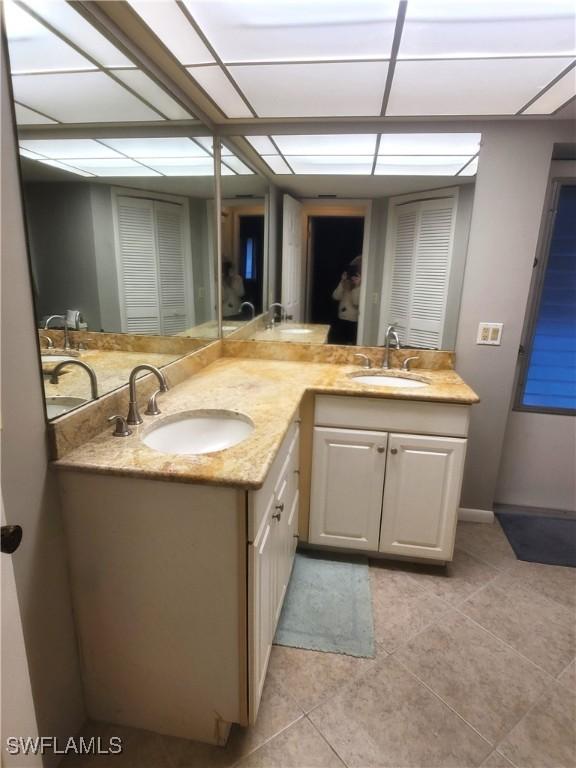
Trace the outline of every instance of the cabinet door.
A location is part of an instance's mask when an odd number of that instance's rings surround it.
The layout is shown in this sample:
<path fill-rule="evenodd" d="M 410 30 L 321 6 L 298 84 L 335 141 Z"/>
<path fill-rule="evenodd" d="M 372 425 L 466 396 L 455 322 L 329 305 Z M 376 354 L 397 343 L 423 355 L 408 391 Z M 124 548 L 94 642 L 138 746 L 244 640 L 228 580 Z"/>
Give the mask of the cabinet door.
<path fill-rule="evenodd" d="M 382 497 L 386 459 L 387 433 L 361 430 L 336 429 L 316 427 L 314 433 L 309 543 L 374 551 L 378 549 Z"/>
<path fill-rule="evenodd" d="M 446 438 L 391 434 L 388 443 L 388 455 L 386 479 L 384 490 L 380 544 L 380 551 L 393 554 L 444 560 L 450 560 L 452 556 L 466 445 L 466 440 L 458 438 Z"/>

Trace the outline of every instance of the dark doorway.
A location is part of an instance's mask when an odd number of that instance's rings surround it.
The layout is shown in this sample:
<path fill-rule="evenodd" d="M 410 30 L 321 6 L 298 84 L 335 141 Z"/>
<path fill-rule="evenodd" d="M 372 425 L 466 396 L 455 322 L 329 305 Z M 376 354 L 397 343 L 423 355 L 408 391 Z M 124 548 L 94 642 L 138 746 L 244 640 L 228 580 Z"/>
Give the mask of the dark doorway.
<path fill-rule="evenodd" d="M 264 215 L 241 215 L 239 221 L 240 256 L 239 261 L 240 273 L 243 279 L 245 292 L 243 300 L 251 302 L 254 306 L 256 314 L 260 314 L 262 310 L 263 276 L 264 230 Z"/>
<path fill-rule="evenodd" d="M 309 305 L 310 322 L 333 325 L 338 316 L 338 302 L 331 297 L 340 281 L 342 274 L 354 259 L 362 253 L 364 229 L 364 218 L 357 216 L 315 216 L 310 218 L 309 226 L 311 267 L 309 273 L 311 281 Z"/>

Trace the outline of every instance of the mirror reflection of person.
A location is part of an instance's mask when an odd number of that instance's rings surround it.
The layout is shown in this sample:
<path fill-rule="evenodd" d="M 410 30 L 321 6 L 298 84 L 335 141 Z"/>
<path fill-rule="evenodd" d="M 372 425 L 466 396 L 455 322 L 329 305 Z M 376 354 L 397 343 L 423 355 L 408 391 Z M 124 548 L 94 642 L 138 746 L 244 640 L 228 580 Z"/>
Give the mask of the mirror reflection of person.
<path fill-rule="evenodd" d="M 222 298 L 223 316 L 228 318 L 239 315 L 241 300 L 245 292 L 243 280 L 236 270 L 235 266 L 231 261 L 225 260 L 222 266 Z"/>
<path fill-rule="evenodd" d="M 351 262 L 343 273 L 340 282 L 332 294 L 332 298 L 338 302 L 338 316 L 331 326 L 329 338 L 329 343 L 352 345 L 356 344 L 359 312 L 361 275 L 361 259 L 359 255 Z"/>

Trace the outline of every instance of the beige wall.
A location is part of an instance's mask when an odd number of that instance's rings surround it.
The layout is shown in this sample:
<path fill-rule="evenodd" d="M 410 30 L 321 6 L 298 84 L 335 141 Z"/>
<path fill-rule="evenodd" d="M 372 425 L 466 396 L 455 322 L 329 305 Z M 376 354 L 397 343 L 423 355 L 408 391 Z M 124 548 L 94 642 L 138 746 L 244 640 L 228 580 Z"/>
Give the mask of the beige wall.
<path fill-rule="evenodd" d="M 1 148 L 2 181 L 1 196 L 2 235 L 2 383 L 2 490 L 7 522 L 22 524 L 25 536 L 19 550 L 12 556 L 39 733 L 65 738 L 76 732 L 84 720 L 84 715 L 75 631 L 73 622 L 64 536 L 54 480 L 48 469 L 44 408 L 20 196 L 10 100 L 4 59 L 2 59 L 1 104 Z M 9 705 L 2 691 L 3 707 Z"/>
<path fill-rule="evenodd" d="M 491 510 L 494 502 L 507 422 L 513 391 L 517 359 L 537 244 L 554 142 L 571 141 L 572 126 L 569 121 L 487 123 L 484 127 L 476 186 L 456 348 L 456 369 L 481 397 L 481 403 L 472 408 L 471 430 L 462 497 L 462 507 Z M 479 321 L 504 322 L 502 345 L 497 347 L 479 346 L 475 341 Z M 544 461 L 556 460 L 548 455 Z"/>

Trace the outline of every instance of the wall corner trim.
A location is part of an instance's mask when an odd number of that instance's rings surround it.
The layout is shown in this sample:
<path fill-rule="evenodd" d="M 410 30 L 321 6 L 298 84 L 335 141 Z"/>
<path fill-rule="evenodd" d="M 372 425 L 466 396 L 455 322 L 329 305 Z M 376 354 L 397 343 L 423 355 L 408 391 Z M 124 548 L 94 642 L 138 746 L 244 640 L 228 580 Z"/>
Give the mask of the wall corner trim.
<path fill-rule="evenodd" d="M 458 520 L 465 522 L 488 523 L 494 523 L 494 512 L 491 510 L 468 508 L 459 507 L 458 512 Z"/>

